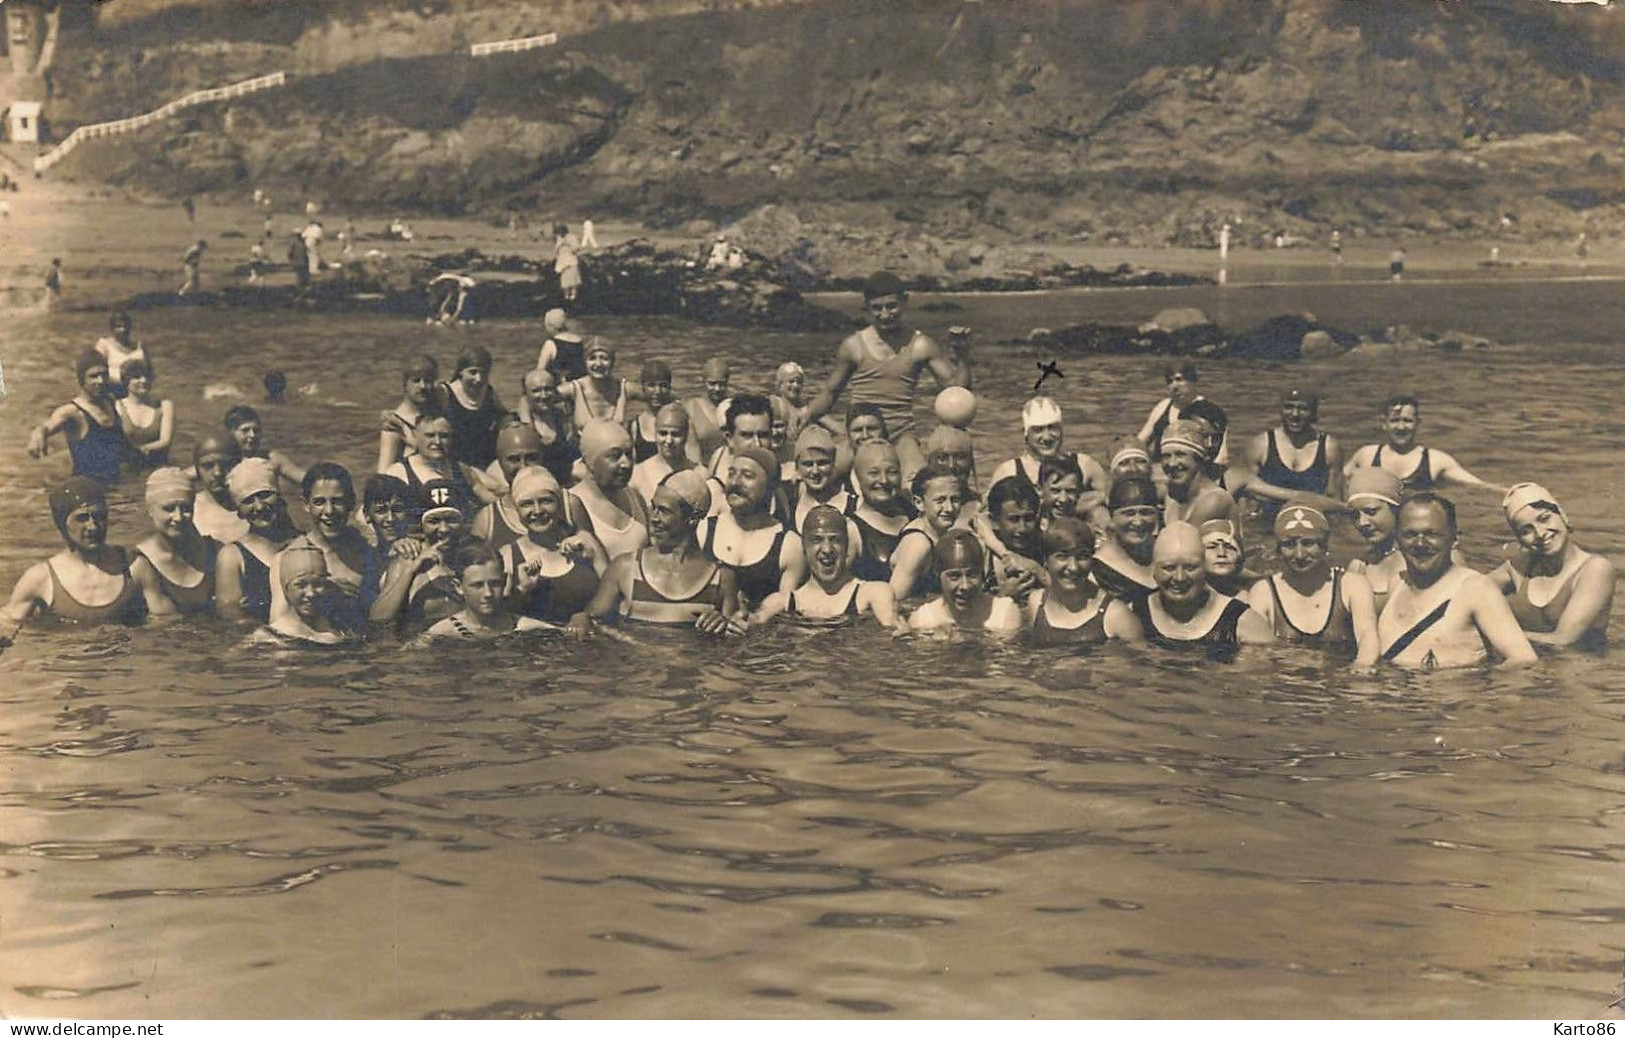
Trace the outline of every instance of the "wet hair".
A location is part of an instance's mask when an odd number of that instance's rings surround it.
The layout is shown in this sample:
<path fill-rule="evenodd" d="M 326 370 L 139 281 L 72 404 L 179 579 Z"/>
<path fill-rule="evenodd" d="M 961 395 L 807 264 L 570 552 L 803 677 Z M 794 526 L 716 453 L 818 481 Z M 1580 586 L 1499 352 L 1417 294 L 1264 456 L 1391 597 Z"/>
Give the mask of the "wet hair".
<path fill-rule="evenodd" d="M 155 380 L 156 376 L 153 366 L 148 361 L 138 358 L 125 362 L 121 368 L 120 381 L 126 385 L 138 377 L 145 377 L 150 380 Z"/>
<path fill-rule="evenodd" d="M 1040 535 L 1041 552 L 1046 556 L 1070 544 L 1082 549 L 1092 555 L 1096 549 L 1097 538 L 1092 528 L 1086 523 L 1073 517 L 1058 516 L 1051 519 Z"/>
<path fill-rule="evenodd" d="M 450 568 L 459 580 L 470 567 L 495 564 L 499 570 L 505 572 L 506 567 L 500 554 L 483 541 L 476 540 L 460 546 L 453 555 Z"/>
<path fill-rule="evenodd" d="M 1045 459 L 1040 462 L 1037 485 L 1043 488 L 1053 479 L 1069 475 L 1077 475 L 1081 487 L 1086 481 L 1075 454 L 1068 453 L 1052 459 Z"/>
<path fill-rule="evenodd" d="M 1177 375 L 1182 377 L 1189 382 L 1199 381 L 1199 372 L 1196 364 L 1190 360 L 1177 364 L 1170 364 L 1164 367 L 1164 381 L 1170 381 Z"/>
<path fill-rule="evenodd" d="M 114 309 L 110 315 L 109 322 L 109 329 L 115 329 L 121 326 L 128 326 L 133 328 L 133 320 L 129 312 L 123 309 Z"/>
<path fill-rule="evenodd" d="M 1137 476 L 1127 476 L 1114 481 L 1108 496 L 1107 508 L 1111 512 L 1115 512 L 1123 508 L 1148 505 L 1156 507 L 1160 504 L 1155 484 L 1148 478 Z"/>
<path fill-rule="evenodd" d="M 906 288 L 902 280 L 895 274 L 889 271 L 877 271 L 864 280 L 862 292 L 865 301 L 886 296 L 902 296 L 906 294 Z"/>
<path fill-rule="evenodd" d="M 999 517 L 1003 504 L 1011 502 L 1030 505 L 1035 512 L 1041 507 L 1037 492 L 1031 484 L 1014 476 L 1008 476 L 995 483 L 987 493 L 986 506 L 988 515 L 995 520 Z"/>
<path fill-rule="evenodd" d="M 493 367 L 493 358 L 489 350 L 482 346 L 475 345 L 467 347 L 458 355 L 456 371 L 460 372 L 471 367 L 478 368 L 488 374 Z"/>
<path fill-rule="evenodd" d="M 888 434 L 887 425 L 884 414 L 879 405 L 865 402 L 851 404 L 846 417 L 845 426 L 849 433 L 856 418 L 864 416 L 872 416 L 880 420 L 883 435 Z"/>
<path fill-rule="evenodd" d="M 1459 532 L 1456 507 L 1452 501 L 1432 491 L 1423 490 L 1406 496 L 1402 501 L 1400 511 L 1408 507 L 1419 505 L 1424 506 L 1437 506 L 1444 514 L 1452 534 Z"/>
<path fill-rule="evenodd" d="M 726 433 L 731 434 L 735 431 L 736 419 L 742 415 L 758 415 L 768 417 L 771 424 L 773 414 L 771 402 L 766 396 L 754 393 L 743 393 L 735 396 L 729 404 L 723 425 Z"/>
<path fill-rule="evenodd" d="M 251 406 L 239 404 L 233 406 L 226 411 L 223 420 L 223 424 L 226 429 L 231 430 L 250 422 L 262 425 L 263 420 L 257 411 Z"/>
<path fill-rule="evenodd" d="M 1228 426 L 1228 416 L 1223 408 L 1204 398 L 1190 403 L 1179 412 L 1181 420 L 1198 419 L 1204 421 L 1213 428 L 1215 434 L 1222 437 Z"/>
<path fill-rule="evenodd" d="M 958 472 L 946 466 L 931 463 L 926 465 L 915 472 L 909 486 L 910 491 L 914 497 L 923 497 L 930 482 L 937 479 L 952 479 L 960 485 L 961 491 L 965 489 L 964 481 Z"/>
<path fill-rule="evenodd" d="M 1395 408 L 1408 406 L 1416 410 L 1419 416 L 1421 408 L 1421 402 L 1415 395 L 1406 393 L 1390 395 L 1379 406 L 1379 414 L 1385 416 Z"/>
<path fill-rule="evenodd" d="M 410 496 L 410 487 L 406 482 L 396 477 L 382 474 L 373 474 L 367 478 L 363 486 L 362 497 L 363 509 L 370 509 L 376 505 L 391 500 L 407 501 Z"/>
<path fill-rule="evenodd" d="M 437 360 L 433 357 L 426 354 L 422 354 L 411 358 L 402 366 L 402 375 L 403 381 L 413 375 L 426 374 L 432 379 L 437 379 L 439 375 L 439 368 Z"/>
<path fill-rule="evenodd" d="M 268 399 L 275 402 L 279 402 L 283 399 L 288 383 L 287 375 L 280 371 L 270 371 L 265 374 L 262 381 Z"/>
<path fill-rule="evenodd" d="M 339 464 L 329 461 L 320 461 L 307 468 L 301 484 L 302 496 L 308 501 L 316 483 L 322 481 L 331 481 L 339 483 L 353 508 L 356 497 L 352 476 L 346 468 Z"/>

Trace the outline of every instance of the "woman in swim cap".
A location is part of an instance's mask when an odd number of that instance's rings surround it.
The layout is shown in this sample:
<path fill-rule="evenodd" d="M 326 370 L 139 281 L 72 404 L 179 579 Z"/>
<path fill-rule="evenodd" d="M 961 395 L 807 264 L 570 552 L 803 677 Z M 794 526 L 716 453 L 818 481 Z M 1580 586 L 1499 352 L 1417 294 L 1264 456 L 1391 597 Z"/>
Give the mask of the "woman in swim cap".
<path fill-rule="evenodd" d="M 1114 481 L 1108 497 L 1107 507 L 1111 517 L 1109 535 L 1097 547 L 1092 567 L 1093 578 L 1117 598 L 1128 598 L 1147 594 L 1157 587 L 1150 566 L 1155 537 L 1161 525 L 1161 503 L 1154 484 L 1147 477 L 1127 476 Z"/>
<path fill-rule="evenodd" d="M 154 470 L 147 479 L 145 502 L 155 532 L 136 546 L 130 573 L 142 589 L 150 616 L 206 613 L 213 610 L 216 568 L 220 544 L 198 533 L 192 518 L 196 499 L 195 481 L 189 472 L 177 468 L 165 467 Z"/>
<path fill-rule="evenodd" d="M 1367 547 L 1362 555 L 1348 562 L 1347 572 L 1363 574 L 1373 589 L 1375 604 L 1379 616 L 1391 591 L 1402 581 L 1406 566 L 1403 558 L 1397 549 L 1397 519 L 1402 491 L 1400 478 L 1377 466 L 1354 469 L 1348 476 L 1345 491 L 1347 504 L 1352 512 L 1354 527 Z"/>
<path fill-rule="evenodd" d="M 10 644 L 23 623 L 37 612 L 85 625 L 139 622 L 145 615 L 143 594 L 129 573 L 129 559 L 123 548 L 107 544 L 108 512 L 105 492 L 97 482 L 83 477 L 72 477 L 52 490 L 49 496 L 51 516 L 65 543 L 65 549 L 26 570 L 1 613 L 11 629 L 0 633 L 0 648 Z"/>
<path fill-rule="evenodd" d="M 985 549 L 973 534 L 963 529 L 953 529 L 942 535 L 933 549 L 934 559 L 943 591 L 942 595 L 928 602 L 913 613 L 908 624 L 914 631 L 937 631 L 949 629 L 964 629 L 1012 632 L 1020 629 L 1024 623 L 1020 608 L 1011 598 L 990 595 L 985 586 L 987 567 Z"/>
<path fill-rule="evenodd" d="M 1552 493 L 1536 483 L 1514 485 L 1503 498 L 1502 511 L 1519 547 L 1516 555 L 1489 574 L 1507 596 L 1509 605 L 1532 644 L 1599 652 L 1605 650 L 1615 579 L 1615 568 L 1606 557 L 1582 550 L 1573 540 L 1571 524 Z"/>
<path fill-rule="evenodd" d="M 1262 575 L 1244 570 L 1245 554 L 1237 524 L 1230 519 L 1209 519 L 1198 527 L 1204 549 L 1205 565 L 1209 586 L 1220 593 L 1235 597 L 1247 592 Z"/>
<path fill-rule="evenodd" d="M 442 384 L 439 399 L 454 432 L 451 442 L 450 457 L 476 471 L 484 469 L 494 460 L 496 435 L 507 412 L 490 381 L 493 360 L 489 351 L 479 345 L 465 348 L 457 360 L 456 378 Z"/>
<path fill-rule="evenodd" d="M 753 625 L 782 615 L 803 626 L 821 627 L 848 626 L 867 612 L 884 626 L 900 633 L 908 628 L 898 615 L 892 590 L 882 581 L 861 581 L 851 573 L 854 527 L 837 509 L 827 505 L 816 505 L 809 510 L 801 528 L 802 547 L 809 578 L 793 591 L 770 594 L 750 620 Z"/>
<path fill-rule="evenodd" d="M 216 609 L 221 616 L 234 621 L 269 622 L 273 597 L 271 572 L 277 554 L 301 533 L 290 519 L 285 502 L 277 488 L 277 472 L 267 459 L 251 457 L 238 462 L 228 474 L 228 486 L 239 515 L 248 525 L 248 531 L 236 542 L 221 549 L 216 556 Z"/>
<path fill-rule="evenodd" d="M 418 453 L 405 456 L 384 473 L 403 481 L 415 496 L 421 494 L 422 488 L 432 481 L 448 481 L 460 485 L 466 493 L 488 503 L 499 495 L 486 485 L 486 481 L 479 471 L 454 458 L 455 431 L 451 419 L 441 414 L 429 413 L 419 420 L 414 436 Z"/>
<path fill-rule="evenodd" d="M 269 622 L 256 639 L 287 646 L 330 646 L 353 640 L 355 636 L 334 615 L 332 600 L 334 589 L 329 576 L 325 554 L 315 547 L 303 545 L 289 548 L 278 559 L 280 585 L 279 604 Z"/>
<path fill-rule="evenodd" d="M 621 554 L 636 551 L 649 542 L 646 503 L 629 487 L 633 468 L 631 436 L 623 426 L 607 421 L 593 421 L 582 427 L 580 445 L 586 471 L 583 478 L 567 492 L 568 518 L 573 528 L 592 533 L 602 545 L 611 560 Z"/>
<path fill-rule="evenodd" d="M 616 378 L 613 374 L 616 357 L 616 350 L 602 339 L 595 337 L 587 344 L 585 355 L 587 374 L 565 386 L 573 406 L 574 422 L 579 429 L 595 420 L 609 421 L 621 425 L 627 421 L 628 389 L 625 378 Z"/>
<path fill-rule="evenodd" d="M 368 613 L 373 623 L 422 628 L 458 611 L 463 606 L 449 561 L 469 539 L 469 499 L 461 486 L 448 480 L 436 480 L 424 485 L 415 502 L 422 549 L 415 554 L 404 552 L 394 555 L 382 579 L 380 590 Z"/>
<path fill-rule="evenodd" d="M 905 527 L 917 516 L 912 504 L 902 492 L 900 459 L 897 450 L 886 440 L 865 441 L 857 450 L 854 458 L 852 478 L 858 488 L 859 502 L 849 513 L 860 531 L 859 559 L 853 571 L 862 579 L 889 580 L 892 574 L 891 557 Z"/>
<path fill-rule="evenodd" d="M 564 493 L 550 471 L 535 465 L 515 473 L 510 494 L 527 534 L 500 550 L 508 581 L 507 594 L 518 606 L 521 615 L 562 625 L 587 606 L 598 589 L 600 573 L 609 566 L 602 547 L 591 534 L 572 531 L 565 518 Z"/>
<path fill-rule="evenodd" d="M 1375 666 L 1380 652 L 1374 600 L 1366 578 L 1332 566 L 1329 556 L 1330 522 L 1310 501 L 1288 501 L 1275 516 L 1274 529 L 1282 571 L 1258 581 L 1245 596 L 1252 608 L 1271 622 L 1277 641 L 1341 652 L 1353 646 L 1359 667 Z"/>

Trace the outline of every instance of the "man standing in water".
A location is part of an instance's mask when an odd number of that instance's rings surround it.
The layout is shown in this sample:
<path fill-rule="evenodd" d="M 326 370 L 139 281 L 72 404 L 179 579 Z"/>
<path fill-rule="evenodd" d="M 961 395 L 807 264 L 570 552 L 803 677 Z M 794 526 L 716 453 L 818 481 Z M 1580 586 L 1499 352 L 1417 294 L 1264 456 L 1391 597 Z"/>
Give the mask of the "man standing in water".
<path fill-rule="evenodd" d="M 879 272 L 868 278 L 862 293 L 871 324 L 840 343 L 829 381 L 809 406 L 808 421 L 815 421 L 830 411 L 845 388 L 851 387 L 850 404 L 869 403 L 880 407 L 889 438 L 897 448 L 905 479 L 926 463 L 914 432 L 914 393 L 922 371 L 928 367 L 941 388 L 962 384 L 964 378 L 957 364 L 928 336 L 903 324 L 902 318 L 908 295 L 899 277 L 889 272 Z"/>
<path fill-rule="evenodd" d="M 1433 489 L 1438 485 L 1487 486 L 1502 492 L 1506 489 L 1489 484 L 1466 469 L 1452 455 L 1420 444 L 1417 438 L 1420 422 L 1420 400 L 1413 395 L 1399 394 L 1385 399 L 1379 410 L 1379 426 L 1386 438 L 1386 443 L 1365 445 L 1356 450 L 1344 467 L 1345 480 L 1359 469 L 1367 467 L 1384 469 L 1399 479 L 1404 493 Z"/>
<path fill-rule="evenodd" d="M 86 348 L 76 362 L 76 373 L 81 391 L 73 400 L 57 408 L 46 421 L 33 429 L 26 444 L 29 457 L 38 458 L 48 453 L 50 438 L 60 433 L 67 443 L 75 476 L 84 476 L 104 484 L 114 483 L 118 480 L 120 463 L 129 447 L 111 396 L 108 360 L 93 348 Z"/>
<path fill-rule="evenodd" d="M 1280 426 L 1254 437 L 1250 454 L 1252 478 L 1247 481 L 1246 491 L 1261 502 L 1265 518 L 1272 522 L 1282 503 L 1303 492 L 1341 500 L 1343 476 L 1341 447 L 1336 437 L 1317 429 L 1319 394 L 1294 386 L 1281 395 Z"/>
<path fill-rule="evenodd" d="M 1480 665 L 1491 650 L 1509 667 L 1534 663 L 1537 656 L 1498 586 L 1485 575 L 1454 562 L 1452 554 L 1458 534 L 1454 503 L 1427 490 L 1405 500 L 1398 513 L 1398 545 L 1407 567 L 1383 606 L 1377 625 L 1382 660 L 1408 668 L 1428 670 Z"/>

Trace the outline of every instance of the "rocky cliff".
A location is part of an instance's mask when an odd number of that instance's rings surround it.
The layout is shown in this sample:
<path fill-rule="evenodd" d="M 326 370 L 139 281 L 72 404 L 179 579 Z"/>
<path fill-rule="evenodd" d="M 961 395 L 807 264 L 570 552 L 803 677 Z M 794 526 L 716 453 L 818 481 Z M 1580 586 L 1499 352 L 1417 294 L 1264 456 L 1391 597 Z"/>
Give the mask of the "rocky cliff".
<path fill-rule="evenodd" d="M 512 205 L 528 210 L 625 215 L 668 226 L 729 224 L 772 202 L 835 241 L 901 227 L 923 236 L 1210 245 L 1222 220 L 1240 218 L 1239 235 L 1343 233 L 1465 235 L 1512 229 L 1524 235 L 1625 232 L 1620 172 L 1625 163 L 1625 47 L 1607 10 L 1562 10 L 1541 0 L 1343 2 L 1339 0 L 1034 0 L 1016 5 L 933 0 L 565 1 L 545 6 L 520 0 L 430 0 L 385 4 L 355 0 L 248 0 L 227 7 L 124 0 L 75 57 L 59 55 L 52 110 L 54 130 L 131 113 L 186 91 L 280 68 L 297 74 L 292 88 L 202 111 L 125 141 L 82 148 L 62 173 L 162 192 L 245 192 L 255 184 L 354 204 L 500 213 Z M 472 60 L 467 43 L 549 30 L 565 35 L 558 48 Z"/>

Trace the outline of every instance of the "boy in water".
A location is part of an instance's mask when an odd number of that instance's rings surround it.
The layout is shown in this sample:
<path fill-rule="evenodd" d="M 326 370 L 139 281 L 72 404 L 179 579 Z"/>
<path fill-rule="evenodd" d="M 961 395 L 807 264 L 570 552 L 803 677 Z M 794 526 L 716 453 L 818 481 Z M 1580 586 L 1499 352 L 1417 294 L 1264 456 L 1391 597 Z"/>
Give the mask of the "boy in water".
<path fill-rule="evenodd" d="M 502 558 L 487 545 L 470 542 L 459 549 L 448 567 L 464 604 L 462 610 L 433 624 L 420 639 L 420 645 L 448 639 L 465 640 L 483 640 L 518 631 L 550 628 L 543 621 L 509 612 L 506 599 L 507 579 Z"/>

